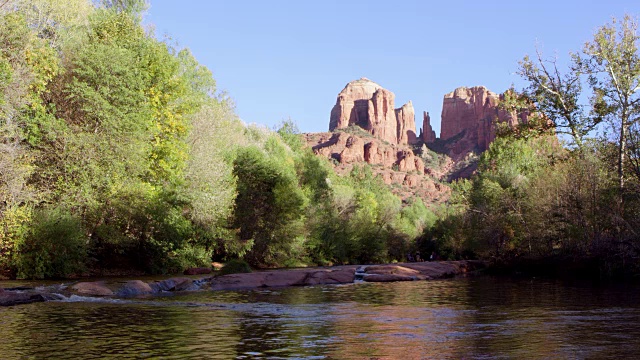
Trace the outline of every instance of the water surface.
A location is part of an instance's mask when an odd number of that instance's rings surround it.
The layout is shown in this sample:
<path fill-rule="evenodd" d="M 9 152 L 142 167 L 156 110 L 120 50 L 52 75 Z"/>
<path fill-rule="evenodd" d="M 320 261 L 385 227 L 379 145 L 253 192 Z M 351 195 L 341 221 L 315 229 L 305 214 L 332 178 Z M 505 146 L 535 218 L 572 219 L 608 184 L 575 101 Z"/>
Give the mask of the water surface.
<path fill-rule="evenodd" d="M 82 359 L 125 358 L 194 358 L 223 359 L 266 358 L 277 359 L 300 358 L 314 359 L 421 358 L 498 358 L 635 358 L 640 350 L 640 288 L 636 286 L 599 286 L 540 280 L 508 280 L 489 277 L 477 277 L 425 282 L 409 282 L 306 287 L 241 291 L 196 292 L 187 294 L 107 301 L 76 296 L 62 302 L 40 303 L 0 309 L 0 358 L 73 358 Z"/>

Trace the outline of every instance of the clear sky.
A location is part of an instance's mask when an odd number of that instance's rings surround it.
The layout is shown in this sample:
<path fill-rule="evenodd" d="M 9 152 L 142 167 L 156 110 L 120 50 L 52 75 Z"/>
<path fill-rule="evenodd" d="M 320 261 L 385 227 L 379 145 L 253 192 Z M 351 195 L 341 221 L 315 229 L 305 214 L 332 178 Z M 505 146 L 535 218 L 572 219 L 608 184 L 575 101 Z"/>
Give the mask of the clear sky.
<path fill-rule="evenodd" d="M 212 71 L 220 90 L 226 91 L 236 101 L 238 115 L 247 123 L 257 123 L 272 127 L 290 117 L 303 132 L 327 131 L 330 112 L 338 94 L 349 81 L 365 76 L 396 94 L 396 108 L 411 99 L 416 111 L 417 129 L 422 125 L 422 111 L 430 111 L 433 127 L 439 135 L 443 95 L 458 87 L 483 85 L 495 92 L 502 92 L 514 83 L 518 89 L 523 84 L 515 73 L 518 61 L 526 54 L 534 53 L 536 44 L 549 56 L 557 55 L 560 60 L 566 60 L 570 51 L 580 50 L 585 41 L 590 40 L 596 28 L 627 13 L 640 17 L 640 0 L 525 1 L 333 0 L 252 0 L 153 0 L 145 21 L 154 25 L 159 36 L 169 35 L 180 47 L 188 47 L 199 61 Z"/>

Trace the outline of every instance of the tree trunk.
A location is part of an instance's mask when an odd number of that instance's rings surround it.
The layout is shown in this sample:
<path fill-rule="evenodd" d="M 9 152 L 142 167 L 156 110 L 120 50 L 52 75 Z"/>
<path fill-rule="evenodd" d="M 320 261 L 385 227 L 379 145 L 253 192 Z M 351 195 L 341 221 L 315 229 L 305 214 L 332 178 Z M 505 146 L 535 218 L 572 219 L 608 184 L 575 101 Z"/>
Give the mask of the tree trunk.
<path fill-rule="evenodd" d="M 624 187 L 624 165 L 626 149 L 626 140 L 628 129 L 627 120 L 623 117 L 621 125 L 619 144 L 618 165 L 618 171 L 619 189 L 621 194 Z"/>

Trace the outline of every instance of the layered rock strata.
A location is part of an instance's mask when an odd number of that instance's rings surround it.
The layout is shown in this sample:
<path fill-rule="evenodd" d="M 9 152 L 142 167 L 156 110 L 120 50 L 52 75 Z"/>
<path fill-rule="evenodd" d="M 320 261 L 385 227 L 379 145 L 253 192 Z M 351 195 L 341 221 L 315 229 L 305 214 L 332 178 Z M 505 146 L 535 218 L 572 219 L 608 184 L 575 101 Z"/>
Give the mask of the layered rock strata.
<path fill-rule="evenodd" d="M 395 115 L 397 122 L 397 144 L 415 144 L 417 141 L 416 135 L 415 116 L 415 111 L 413 105 L 411 101 L 410 101 L 401 107 L 395 110 Z"/>
<path fill-rule="evenodd" d="M 383 88 L 375 82 L 365 78 L 361 78 L 347 84 L 343 90 L 338 95 L 336 103 L 331 112 L 329 130 L 343 129 L 353 125 L 357 125 L 377 138 L 392 144 L 414 144 L 417 140 L 415 122 L 415 113 L 412 103 L 410 102 L 397 109 L 394 108 L 395 96 L 392 92 Z"/>
<path fill-rule="evenodd" d="M 432 176 L 433 170 L 426 168 L 422 158 L 415 155 L 411 148 L 405 145 L 395 145 L 382 141 L 363 131 L 363 134 L 356 135 L 344 132 L 326 133 L 312 133 L 304 134 L 307 145 L 312 148 L 315 154 L 334 160 L 335 169 L 340 174 L 347 174 L 356 165 L 360 163 L 367 163 L 371 165 L 374 173 L 379 176 L 388 185 L 396 184 L 401 186 L 394 186 L 392 191 L 402 198 L 419 197 L 428 202 L 439 202 L 447 199 L 450 191 L 448 187 L 437 182 L 436 177 Z"/>
<path fill-rule="evenodd" d="M 441 120 L 441 131 L 440 138 L 445 141 L 454 139 L 449 146 L 449 155 L 456 159 L 460 158 L 473 151 L 479 153 L 488 149 L 490 143 L 495 139 L 496 123 L 503 122 L 511 126 L 516 126 L 520 120 L 527 121 L 525 116 L 518 117 L 515 113 L 511 113 L 500 108 L 499 104 L 503 100 L 503 96 L 492 92 L 483 86 L 471 87 L 473 88 L 460 87 L 444 96 Z"/>

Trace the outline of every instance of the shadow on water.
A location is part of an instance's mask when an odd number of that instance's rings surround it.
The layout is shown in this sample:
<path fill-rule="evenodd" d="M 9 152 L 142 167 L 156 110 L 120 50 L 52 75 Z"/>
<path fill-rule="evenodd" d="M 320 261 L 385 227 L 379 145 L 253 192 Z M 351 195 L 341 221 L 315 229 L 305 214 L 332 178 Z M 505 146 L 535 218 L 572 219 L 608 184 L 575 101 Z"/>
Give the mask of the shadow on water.
<path fill-rule="evenodd" d="M 188 293 L 183 295 L 110 301 L 49 302 L 10 308 L 0 308 L 0 358 L 216 358 L 482 358 L 633 358 L 640 349 L 640 292 L 638 287 L 577 285 L 551 281 L 502 279 L 489 277 L 430 281 L 293 288 Z"/>

